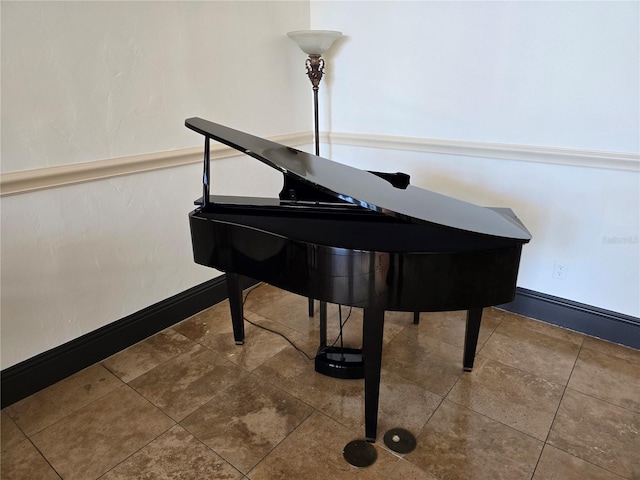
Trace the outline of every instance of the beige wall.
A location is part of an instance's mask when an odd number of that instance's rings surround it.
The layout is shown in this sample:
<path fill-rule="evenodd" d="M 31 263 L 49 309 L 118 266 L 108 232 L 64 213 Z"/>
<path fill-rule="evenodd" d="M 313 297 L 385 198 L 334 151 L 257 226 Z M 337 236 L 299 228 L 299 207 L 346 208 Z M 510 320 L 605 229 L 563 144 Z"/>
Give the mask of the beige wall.
<path fill-rule="evenodd" d="M 311 5 L 311 28 L 333 28 L 346 34 L 331 61 L 330 116 L 323 127 L 343 137 L 348 132 L 356 139 L 354 147 L 334 146 L 331 151 L 332 158 L 364 168 L 405 169 L 416 185 L 482 205 L 511 207 L 533 233 L 533 241 L 524 248 L 518 286 L 633 316 L 640 317 L 640 119 L 640 2 L 441 2 L 333 2 L 313 1 Z M 390 149 L 362 148 L 362 135 L 369 135 Z M 559 260 L 569 268 L 564 279 L 553 278 L 554 266 Z M 382 136 L 410 137 L 418 141 L 385 141 Z"/>
<path fill-rule="evenodd" d="M 303 69 L 304 57 L 285 32 L 310 27 L 308 2 L 2 2 L 2 173 L 166 151 L 202 145 L 202 137 L 183 127 L 185 118 L 199 116 L 265 136 L 311 129 L 311 99 L 306 79 L 293 75 Z M 187 215 L 201 191 L 200 166 L 190 165 L 1 198 L 2 243 L 1 290 L 2 352 L 1 369 L 10 366 L 169 297 L 220 274 L 193 264 Z M 218 161 L 212 168 L 214 185 L 236 194 L 277 190 L 277 178 L 267 176 L 256 162 L 242 159 Z"/>
<path fill-rule="evenodd" d="M 321 88 L 321 129 L 335 133 L 336 140 L 322 146 L 322 155 L 365 168 L 410 172 L 414 184 L 480 204 L 512 207 L 535 235 L 525 250 L 518 285 L 634 316 L 640 315 L 638 226 L 640 191 L 638 168 L 638 3 L 624 2 L 69 2 L 2 2 L 2 174 L 6 174 L 159 152 L 163 154 L 201 145 L 201 137 L 183 127 L 185 117 L 199 116 L 263 136 L 311 131 L 311 92 L 304 74 L 304 56 L 284 33 L 309 27 L 342 30 L 347 36 L 327 55 L 328 71 Z M 3 369 L 119 319 L 219 274 L 192 262 L 187 215 L 200 191 L 200 167 L 195 164 L 2 197 L 1 333 Z M 216 193 L 269 196 L 278 191 L 280 178 L 246 157 L 216 160 L 211 170 Z M 568 277 L 560 281 L 551 275 L 557 259 L 568 263 Z M 606 238 L 635 239 L 635 243 L 605 243 Z M 508 160 L 513 151 L 529 162 Z M 505 151 L 505 157 L 492 158 L 488 151 Z M 456 154 L 436 153 L 444 145 Z M 368 148 L 372 142 L 389 148 Z M 386 134 L 402 138 L 388 142 Z"/>

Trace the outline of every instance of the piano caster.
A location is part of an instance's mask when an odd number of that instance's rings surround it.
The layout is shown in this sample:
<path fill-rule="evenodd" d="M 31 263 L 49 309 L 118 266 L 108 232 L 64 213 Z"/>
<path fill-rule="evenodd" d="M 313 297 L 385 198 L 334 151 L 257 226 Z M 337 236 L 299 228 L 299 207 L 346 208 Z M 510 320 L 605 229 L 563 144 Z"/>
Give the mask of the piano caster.
<path fill-rule="evenodd" d="M 400 428 L 393 428 L 386 432 L 383 438 L 385 445 L 391 450 L 397 453 L 404 454 L 408 453 L 414 450 L 417 445 L 416 438 L 407 430 Z"/>
<path fill-rule="evenodd" d="M 235 341 L 235 345 L 236 345 L 240 346 L 244 344 L 244 341 Z"/>
<path fill-rule="evenodd" d="M 377 454 L 376 450 L 369 441 L 363 440 L 353 440 L 346 445 L 343 450 L 343 457 L 350 465 L 361 468 L 369 467 L 374 464 L 377 459 Z"/>
<path fill-rule="evenodd" d="M 464 367 L 463 370 L 465 372 L 472 372 L 472 367 Z"/>

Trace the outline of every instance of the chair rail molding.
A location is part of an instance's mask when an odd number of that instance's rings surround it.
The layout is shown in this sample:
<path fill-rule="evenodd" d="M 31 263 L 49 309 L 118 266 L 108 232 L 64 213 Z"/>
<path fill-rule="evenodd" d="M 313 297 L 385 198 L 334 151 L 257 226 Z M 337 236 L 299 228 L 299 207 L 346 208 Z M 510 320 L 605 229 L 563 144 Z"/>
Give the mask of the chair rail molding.
<path fill-rule="evenodd" d="M 640 154 L 572 149 L 540 146 L 466 141 L 365 134 L 359 133 L 330 133 L 323 136 L 328 143 L 353 146 L 402 150 L 463 156 L 469 156 L 565 165 L 594 168 L 600 168 L 640 172 Z"/>
<path fill-rule="evenodd" d="M 523 145 L 393 136 L 357 133 L 333 133 L 323 132 L 320 137 L 322 143 L 360 147 L 411 151 L 459 156 L 468 156 L 584 167 L 640 172 L 640 154 L 597 151 Z M 0 196 L 6 196 L 126 175 L 198 163 L 202 161 L 204 147 L 191 147 L 176 150 L 34 169 L 0 174 Z M 269 137 L 272 141 L 290 146 L 308 145 L 313 143 L 313 132 L 309 131 Z M 238 151 L 217 143 L 211 146 L 211 158 L 215 160 L 240 155 Z"/>
<path fill-rule="evenodd" d="M 4 173 L 0 175 L 0 196 L 14 195 L 75 184 L 105 179 L 120 176 L 134 174 L 198 163 L 203 162 L 203 146 L 161 152 L 142 154 L 138 155 L 71 164 L 28 170 Z M 270 137 L 272 141 L 290 146 L 297 146 L 311 143 L 313 138 L 311 131 L 294 133 Z M 227 158 L 241 154 L 236 150 L 215 142 L 211 147 L 210 153 L 213 160 Z"/>

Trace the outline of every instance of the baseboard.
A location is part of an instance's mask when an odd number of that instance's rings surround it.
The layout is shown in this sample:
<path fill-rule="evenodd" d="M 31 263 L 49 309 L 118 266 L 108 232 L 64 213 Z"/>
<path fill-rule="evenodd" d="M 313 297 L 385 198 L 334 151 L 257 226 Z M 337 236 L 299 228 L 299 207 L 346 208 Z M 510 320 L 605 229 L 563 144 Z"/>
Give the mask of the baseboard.
<path fill-rule="evenodd" d="M 225 275 L 222 275 L 137 312 L 117 321 L 1 371 L 1 404 L 3 408 L 63 379 L 132 345 L 201 311 L 227 298 Z M 245 287 L 252 283 L 247 279 Z"/>
<path fill-rule="evenodd" d="M 90 333 L 1 371 L 1 403 L 2 409 L 20 400 L 116 353 L 227 298 L 226 279 L 224 275 L 192 288 Z M 509 311 L 617 343 L 640 349 L 640 319 L 518 287 L 515 300 L 499 307 Z M 244 279 L 243 288 L 251 286 L 255 281 Z"/>
<path fill-rule="evenodd" d="M 634 348 L 640 349 L 640 318 L 630 316 L 557 297 L 518 287 L 515 299 L 510 303 L 498 306 L 506 310 L 592 336 Z"/>

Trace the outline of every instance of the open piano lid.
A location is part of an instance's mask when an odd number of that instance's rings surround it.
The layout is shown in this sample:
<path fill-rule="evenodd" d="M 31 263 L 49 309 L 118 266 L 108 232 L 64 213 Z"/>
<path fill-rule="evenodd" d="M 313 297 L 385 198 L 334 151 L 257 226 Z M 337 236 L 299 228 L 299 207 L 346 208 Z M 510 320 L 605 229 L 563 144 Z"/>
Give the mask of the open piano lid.
<path fill-rule="evenodd" d="M 516 217 L 509 214 L 511 210 L 486 208 L 410 185 L 405 189 L 397 188 L 387 181 L 371 173 L 320 157 L 199 118 L 191 118 L 184 121 L 187 127 L 203 135 L 244 153 L 288 175 L 292 176 L 312 186 L 337 198 L 380 213 L 419 223 L 430 223 L 479 234 L 512 239 L 525 243 L 531 239 L 531 235 Z"/>

